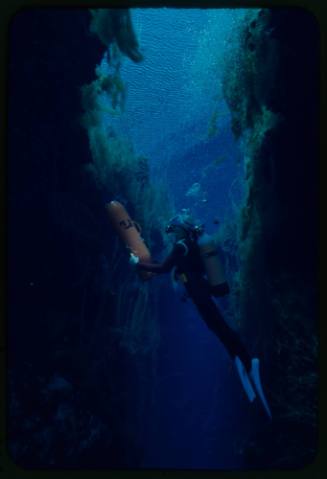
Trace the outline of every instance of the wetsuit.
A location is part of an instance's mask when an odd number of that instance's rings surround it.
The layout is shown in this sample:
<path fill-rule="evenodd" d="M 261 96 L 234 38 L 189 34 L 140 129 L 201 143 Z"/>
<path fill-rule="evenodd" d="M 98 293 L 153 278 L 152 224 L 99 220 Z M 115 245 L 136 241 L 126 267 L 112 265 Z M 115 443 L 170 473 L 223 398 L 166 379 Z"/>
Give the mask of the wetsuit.
<path fill-rule="evenodd" d="M 216 304 L 212 298 L 212 293 L 216 296 L 221 296 L 229 292 L 228 284 L 224 283 L 213 291 L 204 276 L 205 271 L 199 248 L 196 241 L 186 239 L 177 242 L 169 255 L 161 264 L 151 263 L 138 263 L 137 267 L 143 270 L 156 273 L 165 273 L 171 271 L 173 267 L 176 267 L 176 273 L 183 282 L 189 297 L 191 298 L 201 316 L 207 325 L 216 335 L 224 345 L 232 358 L 239 357 L 248 371 L 251 367 L 251 359 L 243 344 L 238 334 L 230 328 L 224 320 Z"/>

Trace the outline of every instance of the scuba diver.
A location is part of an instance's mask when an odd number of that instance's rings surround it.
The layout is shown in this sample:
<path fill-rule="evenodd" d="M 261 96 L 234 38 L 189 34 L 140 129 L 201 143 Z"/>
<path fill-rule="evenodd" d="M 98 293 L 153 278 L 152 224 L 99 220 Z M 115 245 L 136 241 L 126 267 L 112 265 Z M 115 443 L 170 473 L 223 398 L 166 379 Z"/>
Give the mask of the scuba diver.
<path fill-rule="evenodd" d="M 212 296 L 219 297 L 227 295 L 229 291 L 229 286 L 222 272 L 222 267 L 217 255 L 217 250 L 210 236 L 205 233 L 202 225 L 198 227 L 189 215 L 183 213 L 172 218 L 166 228 L 166 233 L 174 235 L 174 245 L 172 251 L 162 263 L 153 263 L 141 262 L 137 256 L 131 253 L 129 262 L 140 271 L 145 271 L 157 274 L 168 273 L 174 269 L 174 276 L 184 285 L 188 297 L 192 300 L 200 315 L 210 329 L 224 345 L 234 362 L 243 387 L 250 402 L 253 402 L 258 395 L 266 412 L 270 419 L 272 418 L 270 410 L 262 388 L 259 370 L 259 359 L 250 357 L 239 336 L 224 320 Z"/>

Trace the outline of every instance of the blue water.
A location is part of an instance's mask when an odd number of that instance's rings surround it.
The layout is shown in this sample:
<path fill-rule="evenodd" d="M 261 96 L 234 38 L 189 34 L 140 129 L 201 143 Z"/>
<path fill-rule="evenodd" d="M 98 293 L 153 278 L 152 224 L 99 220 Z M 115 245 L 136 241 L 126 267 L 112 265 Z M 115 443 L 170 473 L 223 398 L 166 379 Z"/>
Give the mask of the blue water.
<path fill-rule="evenodd" d="M 166 319 L 160 324 L 161 342 L 159 353 L 159 365 L 152 428 L 149 433 L 143 467 L 194 469 L 230 469 L 241 468 L 243 464 L 240 450 L 242 440 L 252 428 L 253 411 L 245 399 L 231 362 L 224 348 L 210 332 L 195 312 L 191 304 L 179 303 L 176 298 L 167 299 L 167 310 Z"/>
<path fill-rule="evenodd" d="M 234 142 L 230 128 L 230 115 L 222 93 L 221 78 L 224 58 L 230 48 L 230 38 L 245 14 L 245 10 L 181 9 L 158 8 L 154 9 L 132 9 L 132 19 L 144 58 L 143 62 L 136 64 L 125 58 L 120 72 L 127 88 L 127 98 L 123 114 L 116 117 L 103 113 L 104 121 L 112 123 L 132 144 L 137 154 L 149 158 L 153 182 L 164 183 L 176 208 L 189 208 L 205 222 L 208 232 L 213 232 L 212 220 L 218 216 L 220 221 L 232 213 L 234 202 L 238 203 L 242 195 L 242 153 L 239 146 Z M 197 200 L 185 195 L 195 181 L 201 184 L 201 194 Z M 217 115 L 217 136 L 209 138 L 208 134 L 210 119 L 216 110 Z M 200 201 L 204 196 L 207 200 L 207 204 Z"/>
<path fill-rule="evenodd" d="M 169 192 L 169 197 L 176 210 L 187 207 L 205 225 L 208 233 L 214 233 L 218 227 L 212 220 L 217 219 L 222 222 L 235 219 L 244 193 L 242 148 L 232 137 L 229 112 L 223 98 L 221 83 L 223 61 L 229 47 L 229 38 L 244 14 L 244 10 L 169 9 L 132 9 L 132 18 L 144 58 L 139 65 L 125 58 L 121 72 L 127 87 L 127 97 L 124 113 L 110 122 L 132 142 L 135 152 L 150 159 L 151 181 L 155 184 L 164 183 Z M 160 308 L 166 312 L 165 321 L 160 324 L 161 341 L 158 356 L 158 373 L 154 406 L 145 447 L 144 467 L 220 469 L 242 468 L 241 443 L 250 427 L 253 412 L 248 405 L 227 352 L 197 314 L 192 304 L 181 302 L 171 289 Z M 215 110 L 218 111 L 216 136 L 208 137 L 210 119 Z M 186 194 L 195 183 L 200 183 L 201 193 L 195 197 Z M 168 276 L 158 281 L 158 288 L 162 281 L 170 282 Z"/>

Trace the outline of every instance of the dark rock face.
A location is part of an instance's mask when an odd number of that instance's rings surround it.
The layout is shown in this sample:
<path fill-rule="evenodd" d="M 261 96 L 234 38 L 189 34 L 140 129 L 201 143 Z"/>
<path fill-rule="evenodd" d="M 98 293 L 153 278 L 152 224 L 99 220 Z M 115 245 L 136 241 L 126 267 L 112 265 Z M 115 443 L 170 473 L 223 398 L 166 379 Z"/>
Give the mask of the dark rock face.
<path fill-rule="evenodd" d="M 317 335 L 318 297 L 319 127 L 319 28 L 313 16 L 301 9 L 268 9 L 249 15 L 241 34 L 239 49 L 230 61 L 234 66 L 225 77 L 225 94 L 232 113 L 235 136 L 244 135 L 247 147 L 246 173 L 248 192 L 241 223 L 241 244 L 242 260 L 240 301 L 245 335 L 254 352 L 263 358 L 263 373 L 267 383 L 267 393 L 275 420 L 271 426 L 267 425 L 249 447 L 247 459 L 250 466 L 265 467 L 299 467 L 312 461 L 317 449 Z M 276 432 L 274 423 L 279 425 L 278 440 L 272 439 Z"/>
<path fill-rule="evenodd" d="M 101 59 L 104 47 L 89 31 L 90 14 L 87 10 L 32 9 L 20 12 L 13 20 L 10 28 L 8 148 L 8 260 L 9 276 L 8 299 L 8 356 L 9 450 L 14 461 L 25 467 L 137 467 L 142 457 L 142 435 L 147 422 L 141 419 L 144 409 L 148 408 L 151 395 L 152 353 L 132 356 L 113 336 L 110 330 L 117 304 L 117 297 L 111 274 L 112 236 L 105 213 L 103 194 L 83 167 L 91 161 L 87 134 L 80 125 L 81 111 L 80 87 L 93 80 L 95 66 Z"/>

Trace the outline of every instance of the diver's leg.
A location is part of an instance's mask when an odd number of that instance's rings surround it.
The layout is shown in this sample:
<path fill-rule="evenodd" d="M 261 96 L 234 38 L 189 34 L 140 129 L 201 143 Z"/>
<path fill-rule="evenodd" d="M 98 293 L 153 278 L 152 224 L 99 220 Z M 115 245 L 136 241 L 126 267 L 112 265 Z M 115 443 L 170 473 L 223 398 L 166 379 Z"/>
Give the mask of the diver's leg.
<path fill-rule="evenodd" d="M 185 284 L 187 291 L 207 325 L 223 343 L 230 355 L 234 360 L 238 373 L 244 389 L 251 403 L 255 398 L 257 393 L 269 418 L 272 419 L 271 412 L 262 388 L 259 370 L 259 359 L 255 358 L 251 360 L 250 356 L 237 333 L 230 328 L 223 318 L 216 304 L 213 300 L 211 296 L 205 281 L 201 279 L 196 281 L 190 281 Z"/>
<path fill-rule="evenodd" d="M 234 361 L 240 379 L 245 392 L 250 402 L 254 400 L 256 395 L 248 375 L 250 373 L 252 364 L 251 359 L 238 334 L 230 328 L 223 318 L 218 307 L 211 297 L 208 286 L 205 281 L 201 279 L 200 281 L 190 281 L 186 286 L 189 294 L 197 308 L 200 314 L 208 326 L 216 335 L 224 345 Z"/>
<path fill-rule="evenodd" d="M 251 371 L 251 358 L 237 333 L 225 322 L 216 304 L 213 300 L 208 289 L 205 281 L 201 279 L 202 280 L 194 281 L 191 280 L 187 283 L 185 285 L 189 295 L 197 308 L 201 316 L 206 323 L 210 330 L 212 330 L 224 345 L 232 358 L 239 357 L 245 366 L 247 371 Z"/>

